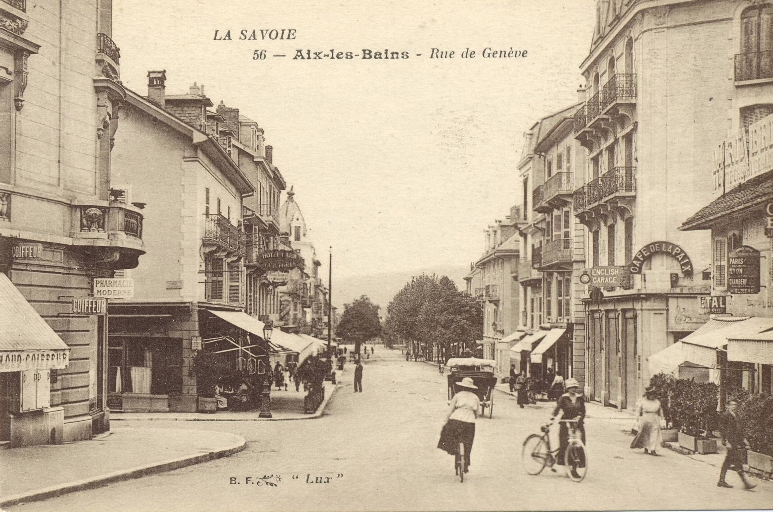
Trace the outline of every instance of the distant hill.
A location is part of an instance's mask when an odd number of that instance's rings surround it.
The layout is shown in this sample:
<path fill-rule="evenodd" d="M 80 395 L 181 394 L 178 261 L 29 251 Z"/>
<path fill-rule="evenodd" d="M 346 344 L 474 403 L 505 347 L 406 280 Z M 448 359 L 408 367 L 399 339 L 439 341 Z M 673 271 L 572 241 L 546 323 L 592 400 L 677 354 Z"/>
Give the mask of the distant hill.
<path fill-rule="evenodd" d="M 343 304 L 349 303 L 363 295 L 367 295 L 373 303 L 378 304 L 381 308 L 381 314 L 385 315 L 387 306 L 392 299 L 412 277 L 421 275 L 423 273 L 430 275 L 435 273 L 438 277 L 447 276 L 456 283 L 459 291 L 467 289 L 463 278 L 469 273 L 469 265 L 461 265 L 457 266 L 446 266 L 402 272 L 382 273 L 368 275 L 345 277 L 334 280 L 333 285 L 333 304 L 340 308 L 339 312 L 343 312 Z"/>

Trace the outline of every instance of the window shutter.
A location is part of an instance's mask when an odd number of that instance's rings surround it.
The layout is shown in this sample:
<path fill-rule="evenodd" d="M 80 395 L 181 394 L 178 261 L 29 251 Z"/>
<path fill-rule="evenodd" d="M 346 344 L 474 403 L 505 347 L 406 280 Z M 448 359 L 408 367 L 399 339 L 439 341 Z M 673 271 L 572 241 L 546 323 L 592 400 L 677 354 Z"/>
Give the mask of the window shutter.
<path fill-rule="evenodd" d="M 726 259 L 727 255 L 726 250 L 726 243 L 724 239 L 715 239 L 714 246 L 714 286 L 722 288 L 726 287 Z"/>

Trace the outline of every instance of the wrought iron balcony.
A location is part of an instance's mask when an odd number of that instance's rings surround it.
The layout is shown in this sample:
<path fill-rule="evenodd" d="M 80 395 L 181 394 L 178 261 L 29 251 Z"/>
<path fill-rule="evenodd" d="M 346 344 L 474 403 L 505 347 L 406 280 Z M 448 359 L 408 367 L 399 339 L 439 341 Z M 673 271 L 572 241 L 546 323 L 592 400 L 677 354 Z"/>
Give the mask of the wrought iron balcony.
<path fill-rule="evenodd" d="M 622 193 L 635 193 L 635 167 L 616 167 L 604 174 L 601 178 L 601 193 L 602 199 L 606 199 L 612 196 Z"/>
<path fill-rule="evenodd" d="M 589 123 L 599 115 L 600 111 L 600 100 L 601 94 L 596 92 L 587 103 L 586 107 L 587 111 L 587 122 Z"/>
<path fill-rule="evenodd" d="M 735 81 L 738 82 L 773 78 L 773 51 L 769 50 L 760 52 L 749 52 L 735 55 Z"/>
<path fill-rule="evenodd" d="M 544 186 L 544 196 L 542 202 L 545 203 L 550 203 L 550 201 L 560 196 L 572 195 L 573 191 L 573 173 L 567 172 L 558 172 L 547 180 Z M 535 202 L 535 206 L 539 203 Z"/>
<path fill-rule="evenodd" d="M 245 253 L 245 238 L 243 233 L 224 216 L 220 214 L 206 214 L 204 234 L 202 240 L 205 245 L 215 246 L 226 251 L 243 257 Z"/>
<path fill-rule="evenodd" d="M 629 102 L 635 101 L 636 97 L 636 74 L 614 74 L 603 87 L 600 99 L 600 111 L 603 112 L 616 103 Z"/>
<path fill-rule="evenodd" d="M 587 124 L 587 110 L 585 105 L 582 105 L 575 113 L 573 117 L 574 121 L 574 132 L 576 133 L 584 129 Z"/>
<path fill-rule="evenodd" d="M 485 296 L 487 300 L 499 300 L 499 285 L 486 285 L 485 290 Z"/>
<path fill-rule="evenodd" d="M 572 262 L 571 238 L 560 239 L 548 241 L 543 248 L 541 263 L 542 268 L 557 264 L 570 263 Z"/>
<path fill-rule="evenodd" d="M 109 58 L 117 65 L 119 64 L 120 56 L 120 50 L 113 40 L 106 34 L 102 33 L 97 33 L 97 52 L 103 54 Z"/>
<path fill-rule="evenodd" d="M 587 209 L 587 202 L 586 198 L 587 194 L 586 186 L 582 186 L 576 190 L 573 194 L 573 208 L 575 213 L 583 211 Z"/>

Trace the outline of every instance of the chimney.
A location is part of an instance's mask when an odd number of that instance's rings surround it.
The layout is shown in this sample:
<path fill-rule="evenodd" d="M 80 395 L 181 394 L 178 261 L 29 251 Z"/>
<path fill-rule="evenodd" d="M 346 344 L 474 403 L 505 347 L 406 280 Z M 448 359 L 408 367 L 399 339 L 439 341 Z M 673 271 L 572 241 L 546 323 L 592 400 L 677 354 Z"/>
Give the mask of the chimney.
<path fill-rule="evenodd" d="M 237 140 L 240 140 L 240 136 L 239 109 L 227 107 L 222 100 L 217 108 L 217 113 L 222 116 L 225 122 L 225 127 L 232 132 Z"/>
<path fill-rule="evenodd" d="M 265 148 L 265 156 L 266 160 L 269 164 L 273 164 L 273 147 L 270 145 L 266 145 Z"/>
<path fill-rule="evenodd" d="M 165 83 L 166 79 L 165 70 L 159 71 L 150 71 L 147 73 L 148 81 L 148 98 L 149 100 L 162 108 L 165 108 Z"/>
<path fill-rule="evenodd" d="M 194 83 L 189 89 L 189 94 L 198 96 L 201 95 L 201 90 L 197 85 L 195 81 Z"/>

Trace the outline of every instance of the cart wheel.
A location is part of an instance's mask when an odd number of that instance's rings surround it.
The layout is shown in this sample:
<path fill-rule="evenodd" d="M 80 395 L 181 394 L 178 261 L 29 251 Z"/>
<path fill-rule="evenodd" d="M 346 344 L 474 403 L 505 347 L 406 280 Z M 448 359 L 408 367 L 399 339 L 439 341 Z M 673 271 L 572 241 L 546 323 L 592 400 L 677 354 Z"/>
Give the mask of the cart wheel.
<path fill-rule="evenodd" d="M 493 398 L 489 403 L 488 405 L 489 409 L 489 418 L 491 419 L 493 415 Z"/>

